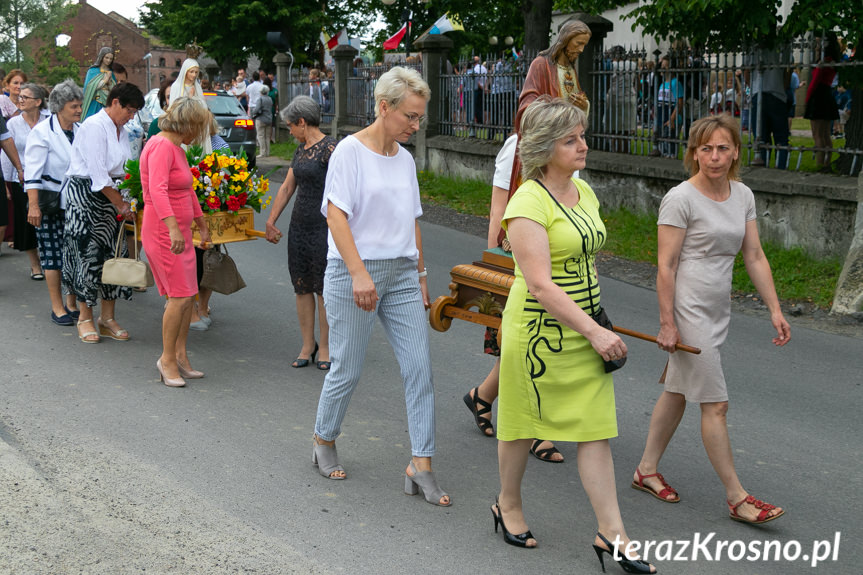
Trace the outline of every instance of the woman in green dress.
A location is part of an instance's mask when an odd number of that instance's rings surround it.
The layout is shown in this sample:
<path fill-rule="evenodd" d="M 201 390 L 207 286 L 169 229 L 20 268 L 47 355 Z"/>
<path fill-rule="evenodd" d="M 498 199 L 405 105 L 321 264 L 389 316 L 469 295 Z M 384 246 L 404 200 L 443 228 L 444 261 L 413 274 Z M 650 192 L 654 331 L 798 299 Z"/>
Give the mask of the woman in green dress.
<path fill-rule="evenodd" d="M 82 122 L 88 117 L 97 113 L 107 105 L 107 97 L 111 90 L 118 83 L 112 69 L 114 54 L 112 48 L 104 46 L 99 52 L 94 64 L 88 70 L 85 78 Z"/>
<path fill-rule="evenodd" d="M 580 477 L 599 524 L 593 548 L 602 563 L 607 553 L 630 573 L 656 573 L 654 566 L 628 556 L 623 552 L 628 542 L 616 496 L 613 463 L 608 439 L 618 435 L 612 376 L 604 371 L 604 361 L 620 360 L 628 353 L 624 342 L 610 330 L 600 326 L 593 318 L 602 311 L 594 257 L 605 241 L 606 233 L 594 192 L 584 181 L 571 177 L 574 171 L 584 169 L 587 150 L 585 131 L 587 124 L 585 112 L 563 100 L 542 96 L 526 109 L 521 122 L 519 149 L 523 182 L 508 204 L 502 223 L 513 249 L 515 276 L 503 315 L 499 407 L 497 431 L 501 491 L 492 511 L 495 527 L 501 526 L 506 543 L 531 549 L 538 543 L 527 527 L 522 508 L 521 486 L 532 438 L 579 442 L 577 460 Z"/>

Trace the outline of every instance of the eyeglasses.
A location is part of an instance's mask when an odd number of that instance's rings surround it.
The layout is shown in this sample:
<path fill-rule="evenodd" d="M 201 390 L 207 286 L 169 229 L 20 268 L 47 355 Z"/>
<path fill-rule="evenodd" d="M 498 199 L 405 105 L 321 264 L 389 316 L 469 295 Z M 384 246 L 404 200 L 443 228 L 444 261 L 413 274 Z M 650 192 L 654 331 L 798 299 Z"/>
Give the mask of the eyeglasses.
<path fill-rule="evenodd" d="M 426 115 L 408 114 L 402 111 L 402 115 L 403 114 L 410 124 L 416 123 L 417 125 L 421 125 L 425 123 L 426 119 Z"/>
<path fill-rule="evenodd" d="M 19 101 L 34 100 L 39 99 L 31 96 L 27 96 L 22 94 L 18 96 Z"/>

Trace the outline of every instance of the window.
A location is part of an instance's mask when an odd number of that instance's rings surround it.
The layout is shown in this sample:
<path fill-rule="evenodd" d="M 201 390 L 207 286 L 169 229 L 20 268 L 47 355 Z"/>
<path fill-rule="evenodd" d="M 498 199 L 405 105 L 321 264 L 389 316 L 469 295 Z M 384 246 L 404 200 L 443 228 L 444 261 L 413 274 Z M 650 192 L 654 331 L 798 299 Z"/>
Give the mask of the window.
<path fill-rule="evenodd" d="M 175 60 L 175 67 L 180 68 L 181 66 L 181 61 L 179 58 Z"/>
<path fill-rule="evenodd" d="M 159 66 L 161 67 L 165 67 L 166 65 L 166 60 L 164 57 L 160 57 L 159 60 Z"/>

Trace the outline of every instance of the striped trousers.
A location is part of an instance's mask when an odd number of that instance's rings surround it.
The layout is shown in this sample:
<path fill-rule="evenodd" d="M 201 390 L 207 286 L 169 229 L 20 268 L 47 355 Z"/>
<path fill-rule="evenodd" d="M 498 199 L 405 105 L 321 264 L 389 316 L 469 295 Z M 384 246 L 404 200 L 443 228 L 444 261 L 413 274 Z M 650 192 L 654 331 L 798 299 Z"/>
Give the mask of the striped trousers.
<path fill-rule="evenodd" d="M 418 457 L 432 457 L 435 451 L 435 412 L 427 317 L 422 301 L 415 259 L 399 258 L 388 260 L 365 260 L 364 264 L 375 285 L 379 300 L 373 312 L 362 311 L 354 302 L 351 277 L 343 261 L 329 258 L 325 275 L 323 295 L 330 329 L 329 336 L 331 367 L 326 376 L 320 397 L 314 433 L 324 440 L 331 441 L 337 438 L 352 395 L 360 379 L 368 345 L 376 319 L 379 318 L 399 364 L 404 387 L 412 455 Z"/>

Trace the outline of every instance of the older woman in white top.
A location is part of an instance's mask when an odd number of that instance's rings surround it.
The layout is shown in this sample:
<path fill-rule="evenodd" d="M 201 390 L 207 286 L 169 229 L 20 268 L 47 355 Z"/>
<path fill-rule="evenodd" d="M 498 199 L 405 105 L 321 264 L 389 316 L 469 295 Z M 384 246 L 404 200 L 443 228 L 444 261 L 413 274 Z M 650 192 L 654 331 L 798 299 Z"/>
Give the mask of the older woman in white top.
<path fill-rule="evenodd" d="M 379 317 L 394 350 L 404 381 L 412 458 L 405 472 L 405 492 L 414 495 L 420 488 L 427 502 L 448 507 L 452 500 L 438 485 L 431 468 L 431 458 L 435 451 L 434 396 L 425 308 L 430 306 L 418 219 L 422 213 L 414 159 L 401 145 L 420 127 L 431 92 L 418 72 L 397 66 L 381 76 L 375 88 L 376 120 L 372 125 L 341 141 L 331 156 L 322 205 L 329 228 L 327 266 L 323 291 L 330 328 L 330 354 L 332 365 L 322 389 L 315 427 L 313 460 L 322 475 L 334 480 L 347 477 L 338 461 L 335 445 L 351 396 L 359 380 L 375 320 Z"/>
<path fill-rule="evenodd" d="M 124 176 L 124 165 L 130 154 L 129 141 L 122 127 L 144 106 L 144 96 L 135 84 L 123 83 L 116 85 L 109 93 L 107 106 L 96 114 L 87 118 L 81 125 L 72 146 L 70 163 L 63 189 L 66 210 L 65 233 L 63 255 L 63 281 L 77 298 L 80 317 L 77 325 L 79 338 L 85 343 L 99 343 L 101 335 L 120 341 L 128 341 L 129 333 L 118 324 L 115 318 L 115 299 L 131 299 L 131 288 L 101 283 L 101 275 L 104 261 L 113 257 L 117 239 L 123 219 L 131 220 L 133 216 L 130 204 L 124 201 L 117 188 Z M 95 329 L 92 310 L 102 300 L 102 315 L 98 320 L 98 333 Z M 124 245 L 123 253 L 128 253 Z"/>
<path fill-rule="evenodd" d="M 52 114 L 49 119 L 37 125 L 29 134 L 25 153 L 25 185 L 29 206 L 27 220 L 36 230 L 40 261 L 45 276 L 52 308 L 51 320 L 58 325 L 71 326 L 78 317 L 77 305 L 74 295 L 68 294 L 65 306 L 61 292 L 62 255 L 64 236 L 65 215 L 62 207 L 61 186 L 70 162 L 72 144 L 82 112 L 83 91 L 70 79 L 55 86 L 48 99 L 49 108 Z M 57 205 L 45 203 L 46 211 L 42 210 L 39 203 L 40 190 L 46 198 L 49 193 L 56 194 L 56 199 L 61 200 Z"/>
<path fill-rule="evenodd" d="M 37 249 L 38 245 L 34 228 L 27 223 L 28 201 L 16 168 L 7 154 L 3 153 L 0 160 L 9 195 L 12 200 L 14 228 L 13 241 L 15 249 L 27 253 L 31 269 L 30 278 L 36 280 L 44 280 L 44 275 L 41 268 Z M 45 108 L 47 95 L 44 89 L 35 84 L 26 83 L 21 85 L 18 101 L 18 105 L 21 113 L 8 120 L 7 127 L 12 136 L 20 159 L 25 162 L 25 151 L 28 135 L 35 126 L 50 115 Z"/>

